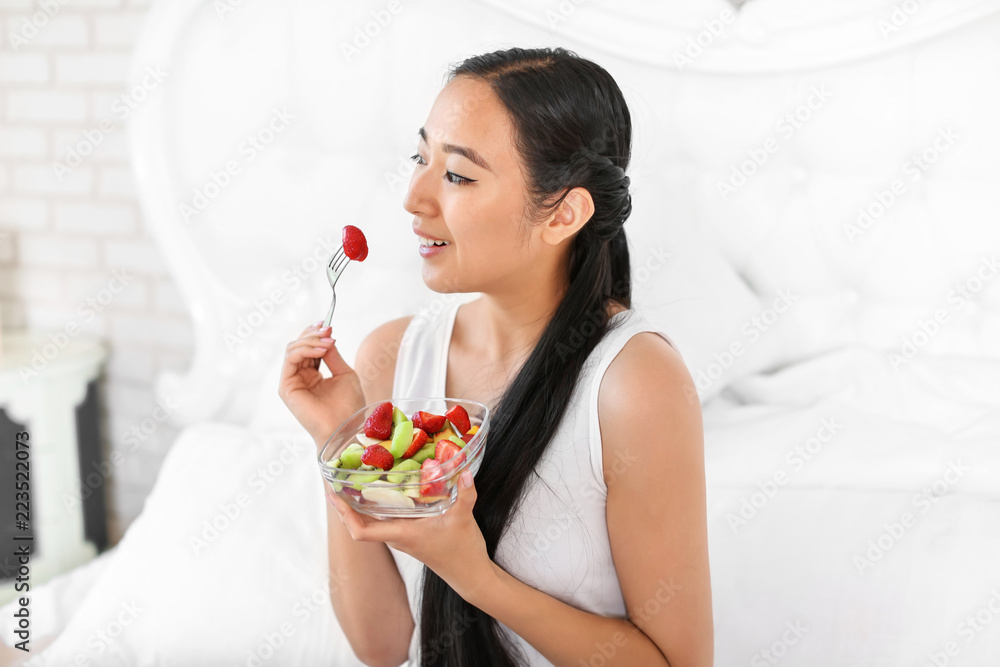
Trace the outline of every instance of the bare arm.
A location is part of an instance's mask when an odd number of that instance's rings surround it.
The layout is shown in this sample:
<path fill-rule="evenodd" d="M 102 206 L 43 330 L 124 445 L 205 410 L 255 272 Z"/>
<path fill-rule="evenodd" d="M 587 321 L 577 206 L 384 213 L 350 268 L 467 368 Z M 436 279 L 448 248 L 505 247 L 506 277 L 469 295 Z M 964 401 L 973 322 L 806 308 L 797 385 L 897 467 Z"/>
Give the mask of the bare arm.
<path fill-rule="evenodd" d="M 332 506 L 327 502 L 328 547 L 331 577 L 331 597 L 335 613 L 356 654 L 365 664 L 397 667 L 408 659 L 409 643 L 415 628 L 402 578 L 386 544 L 355 542 Z M 370 334 L 359 348 L 356 365 L 367 403 L 392 399 L 392 383 L 399 340 L 409 318 L 387 323 Z M 334 581 L 339 583 L 338 590 L 334 591 Z"/>
<path fill-rule="evenodd" d="M 353 650 L 361 661 L 374 667 L 396 667 L 406 661 L 414 626 L 403 581 L 391 554 L 385 544 L 354 542 L 330 504 L 326 502 L 331 602 L 336 616 Z M 409 318 L 402 318 L 382 325 L 365 338 L 358 352 L 356 372 L 345 363 L 332 342 L 322 340 L 329 333 L 313 334 L 307 329 L 302 338 L 289 345 L 279 394 L 299 421 L 310 433 L 319 449 L 338 425 L 366 403 L 390 399 L 398 344 Z M 331 378 L 321 379 L 308 362 L 321 354 L 333 374 Z"/>
<path fill-rule="evenodd" d="M 703 425 L 700 403 L 691 377 L 678 352 L 655 333 L 645 332 L 634 336 L 607 370 L 599 395 L 599 414 L 604 452 L 605 478 L 608 487 L 607 518 L 613 556 L 631 622 L 658 647 L 672 667 L 700 667 L 713 665 L 714 635 L 708 547 Z"/>

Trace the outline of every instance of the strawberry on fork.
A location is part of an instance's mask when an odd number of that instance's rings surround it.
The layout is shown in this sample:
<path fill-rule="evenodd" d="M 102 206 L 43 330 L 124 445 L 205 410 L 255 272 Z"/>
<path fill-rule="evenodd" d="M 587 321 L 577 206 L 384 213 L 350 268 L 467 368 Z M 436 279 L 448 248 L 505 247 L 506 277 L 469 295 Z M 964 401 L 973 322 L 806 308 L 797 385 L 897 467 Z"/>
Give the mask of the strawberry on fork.
<path fill-rule="evenodd" d="M 326 270 L 327 277 L 332 291 L 332 299 L 330 307 L 323 323 L 323 327 L 329 326 L 336 306 L 336 297 L 335 286 L 350 260 L 362 261 L 368 256 L 368 249 L 366 237 L 360 229 L 352 225 L 348 225 L 343 228 L 342 245 L 329 261 Z M 313 363 L 314 367 L 319 368 L 321 358 L 315 358 Z"/>

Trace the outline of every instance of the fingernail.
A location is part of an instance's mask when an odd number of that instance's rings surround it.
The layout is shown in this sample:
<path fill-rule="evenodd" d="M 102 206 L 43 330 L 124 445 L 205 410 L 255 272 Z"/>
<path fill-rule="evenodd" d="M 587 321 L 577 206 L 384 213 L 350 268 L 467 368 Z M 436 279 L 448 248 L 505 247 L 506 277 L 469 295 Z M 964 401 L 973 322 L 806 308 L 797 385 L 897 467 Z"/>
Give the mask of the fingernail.
<path fill-rule="evenodd" d="M 333 339 L 328 337 L 325 337 L 320 339 L 320 342 L 328 343 L 332 343 L 333 341 Z"/>
<path fill-rule="evenodd" d="M 473 477 L 471 471 L 465 471 L 462 475 L 462 483 L 465 488 L 471 487 L 473 483 Z"/>
<path fill-rule="evenodd" d="M 328 351 L 325 349 L 327 348 L 322 347 L 314 347 L 314 350 L 324 352 Z"/>
<path fill-rule="evenodd" d="M 323 324 L 323 320 L 319 320 L 312 325 L 313 328 L 317 328 L 321 326 Z"/>

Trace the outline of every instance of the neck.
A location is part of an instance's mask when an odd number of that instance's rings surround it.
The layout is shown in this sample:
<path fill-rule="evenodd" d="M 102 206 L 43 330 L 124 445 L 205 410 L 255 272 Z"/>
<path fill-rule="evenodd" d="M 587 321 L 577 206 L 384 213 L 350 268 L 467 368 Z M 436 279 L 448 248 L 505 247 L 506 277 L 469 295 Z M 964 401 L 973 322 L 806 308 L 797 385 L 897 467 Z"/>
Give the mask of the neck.
<path fill-rule="evenodd" d="M 501 289 L 483 292 L 481 297 L 468 305 L 468 316 L 463 324 L 467 333 L 467 348 L 476 350 L 486 362 L 507 367 L 519 366 L 528 357 L 565 295 L 569 285 L 556 277 L 564 274 L 561 266 L 542 277 L 538 272 L 531 276 L 521 274 L 520 279 L 508 283 Z"/>
<path fill-rule="evenodd" d="M 470 322 L 470 332 L 477 342 L 475 346 L 489 359 L 504 365 L 527 358 L 559 305 L 560 297 L 540 291 L 531 294 L 513 295 L 485 294 L 475 302 L 474 321 Z"/>

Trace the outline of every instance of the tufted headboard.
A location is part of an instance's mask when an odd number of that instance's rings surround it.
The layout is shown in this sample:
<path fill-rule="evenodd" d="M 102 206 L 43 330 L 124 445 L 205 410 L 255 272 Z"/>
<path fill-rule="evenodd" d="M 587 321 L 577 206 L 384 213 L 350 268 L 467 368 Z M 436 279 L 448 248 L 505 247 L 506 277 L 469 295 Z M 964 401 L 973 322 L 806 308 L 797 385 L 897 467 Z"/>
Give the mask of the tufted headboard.
<path fill-rule="evenodd" d="M 277 372 L 285 343 L 327 310 L 329 291 L 322 268 L 346 223 L 362 227 L 370 241 L 369 259 L 349 267 L 340 284 L 333 334 L 349 361 L 366 333 L 384 321 L 469 295 L 436 295 L 422 284 L 409 214 L 402 209 L 416 137 L 450 64 L 472 54 L 509 46 L 565 46 L 604 65 L 621 84 L 634 120 L 633 213 L 628 223 L 636 304 L 676 340 L 706 400 L 735 379 L 854 345 L 895 351 L 943 310 L 946 322 L 919 347 L 921 353 L 1000 356 L 1000 292 L 991 281 L 1000 244 L 1000 164 L 993 149 L 1000 144 L 1000 1 L 974 0 L 926 3 L 873 0 L 804 3 L 787 0 L 751 0 L 738 12 L 725 0 L 663 2 L 484 0 L 457 5 L 439 0 L 335 3 L 316 0 L 172 0 L 154 3 L 132 69 L 136 85 L 158 68 L 162 75 L 129 118 L 129 134 L 143 214 L 189 307 L 197 335 L 191 368 L 161 377 L 159 389 L 182 405 L 177 417 L 187 423 L 214 420 L 276 427 L 293 425 L 276 395 Z"/>

